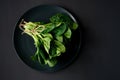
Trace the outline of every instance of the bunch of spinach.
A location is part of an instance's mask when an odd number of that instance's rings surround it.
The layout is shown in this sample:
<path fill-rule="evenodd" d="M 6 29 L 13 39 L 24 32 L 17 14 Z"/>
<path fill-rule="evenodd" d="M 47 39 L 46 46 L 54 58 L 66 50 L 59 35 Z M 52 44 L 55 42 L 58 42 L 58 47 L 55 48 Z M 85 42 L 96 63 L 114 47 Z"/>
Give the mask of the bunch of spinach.
<path fill-rule="evenodd" d="M 69 43 L 70 39 L 71 39 L 72 31 L 76 30 L 78 26 L 78 24 L 72 21 L 70 17 L 64 14 L 59 13 L 57 14 L 56 14 L 50 17 L 49 20 L 50 22 L 49 23 L 37 22 L 27 22 L 23 20 L 22 21 L 19 26 L 22 31 L 23 29 L 23 33 L 25 33 L 32 37 L 34 41 L 34 44 L 36 48 L 36 50 L 35 54 L 31 57 L 33 59 L 31 60 L 37 61 L 42 65 L 48 65 L 50 67 L 54 67 L 57 63 L 57 57 L 61 55 L 66 52 L 66 44 Z"/>

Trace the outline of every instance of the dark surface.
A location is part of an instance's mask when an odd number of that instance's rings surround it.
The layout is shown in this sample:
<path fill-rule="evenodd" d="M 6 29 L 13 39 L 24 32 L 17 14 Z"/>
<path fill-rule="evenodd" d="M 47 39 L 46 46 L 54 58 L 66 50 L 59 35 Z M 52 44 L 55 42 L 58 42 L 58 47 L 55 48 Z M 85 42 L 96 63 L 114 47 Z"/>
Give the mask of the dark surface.
<path fill-rule="evenodd" d="M 0 61 L 0 80 L 120 80 L 120 36 L 119 38 L 120 32 L 120 4 L 119 0 L 67 0 L 24 0 L 2 0 L 0 3 L 0 31 Z M 78 58 L 72 65 L 65 69 L 55 73 L 42 73 L 38 71 L 32 69 L 23 63 L 16 54 L 16 52 L 13 45 L 13 34 L 15 26 L 16 23 L 21 15 L 29 9 L 40 4 L 56 4 L 61 5 L 67 8 L 76 15 L 81 22 L 82 23 L 81 27 L 83 32 L 83 45 L 81 49 L 80 54 Z"/>

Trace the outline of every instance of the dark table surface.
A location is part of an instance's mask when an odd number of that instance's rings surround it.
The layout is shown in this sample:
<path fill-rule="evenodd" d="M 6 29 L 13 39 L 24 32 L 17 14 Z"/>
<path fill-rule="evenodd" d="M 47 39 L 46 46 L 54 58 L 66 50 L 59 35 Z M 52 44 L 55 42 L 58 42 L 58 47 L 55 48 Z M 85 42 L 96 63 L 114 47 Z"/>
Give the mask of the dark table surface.
<path fill-rule="evenodd" d="M 114 0 L 1 0 L 0 3 L 0 80 L 120 80 L 120 28 L 120 1 Z M 38 71 L 32 69 L 22 62 L 16 54 L 17 54 L 14 48 L 13 41 L 13 36 L 15 25 L 21 15 L 29 9 L 36 6 L 43 4 L 51 4 L 60 5 L 68 9 L 76 15 L 81 23 L 82 35 L 82 46 L 79 53 L 80 54 L 77 60 L 71 65 L 65 69 L 54 73 L 42 73 Z"/>

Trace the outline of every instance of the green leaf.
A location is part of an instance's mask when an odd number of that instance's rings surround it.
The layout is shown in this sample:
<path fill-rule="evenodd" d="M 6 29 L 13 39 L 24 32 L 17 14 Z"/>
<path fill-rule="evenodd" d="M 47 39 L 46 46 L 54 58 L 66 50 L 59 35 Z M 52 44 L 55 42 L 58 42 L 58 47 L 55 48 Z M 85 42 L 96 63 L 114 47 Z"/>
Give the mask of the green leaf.
<path fill-rule="evenodd" d="M 46 37 L 42 39 L 44 47 L 47 53 L 49 54 L 50 44 L 51 39 L 48 37 Z"/>
<path fill-rule="evenodd" d="M 59 47 L 57 47 L 56 54 L 55 56 L 60 56 L 61 55 L 61 51 Z"/>
<path fill-rule="evenodd" d="M 39 63 L 43 64 L 42 65 L 46 64 L 46 56 L 45 56 L 43 51 L 40 47 L 39 50 L 37 57 L 38 55 L 38 59 Z"/>
<path fill-rule="evenodd" d="M 57 24 L 61 22 L 64 22 L 66 24 L 70 24 L 71 22 L 71 20 L 69 16 L 65 14 L 59 13 L 55 15 L 50 18 L 50 21 L 53 23 Z"/>
<path fill-rule="evenodd" d="M 69 39 L 71 38 L 72 33 L 69 27 L 68 29 L 64 34 L 65 37 Z"/>
<path fill-rule="evenodd" d="M 41 46 L 37 46 L 37 48 L 35 49 L 37 49 L 36 53 L 32 56 L 31 57 L 31 58 L 34 62 L 36 60 L 42 65 L 46 64 L 46 59 L 42 49 L 38 47 L 40 47 Z"/>
<path fill-rule="evenodd" d="M 53 16 L 50 18 L 50 21 L 53 23 L 63 22 L 63 20 L 61 18 L 62 15 L 61 14 L 57 14 Z"/>
<path fill-rule="evenodd" d="M 47 53 L 49 54 L 50 47 L 50 43 L 52 39 L 52 35 L 48 33 L 49 34 L 41 34 L 45 37 L 42 38 L 43 44 L 44 47 Z"/>
<path fill-rule="evenodd" d="M 63 22 L 58 22 L 54 23 L 55 25 L 55 27 L 59 27 L 62 23 Z"/>
<path fill-rule="evenodd" d="M 61 42 L 63 42 L 63 36 L 56 36 L 56 39 Z"/>
<path fill-rule="evenodd" d="M 57 64 L 57 60 L 54 58 L 50 59 L 49 59 L 45 62 L 50 66 L 48 67 L 53 67 Z"/>
<path fill-rule="evenodd" d="M 42 38 L 47 37 L 48 37 L 52 39 L 53 38 L 52 34 L 48 33 L 44 33 L 46 34 L 40 34 L 44 37 Z"/>
<path fill-rule="evenodd" d="M 32 36 L 32 37 L 34 40 L 34 44 L 36 47 L 40 46 L 41 42 L 40 42 L 38 37 L 35 35 Z"/>
<path fill-rule="evenodd" d="M 59 42 L 61 41 L 54 40 L 55 42 L 56 47 L 57 45 L 57 50 L 61 52 L 62 53 L 63 53 L 67 50 L 66 49 L 63 43 Z"/>
<path fill-rule="evenodd" d="M 50 56 L 52 57 L 56 57 L 61 55 L 62 52 L 63 54 L 66 50 L 65 45 L 64 47 L 64 43 L 63 45 L 60 41 L 54 40 L 54 42 L 51 46 L 50 51 Z"/>
<path fill-rule="evenodd" d="M 61 24 L 61 25 L 53 30 L 52 29 L 52 33 L 56 36 L 60 36 L 61 35 L 65 32 L 66 28 L 66 24 Z"/>
<path fill-rule="evenodd" d="M 51 58 L 56 56 L 54 56 L 56 53 L 56 47 L 54 41 L 51 41 L 50 50 L 49 49 L 50 54 L 49 52 L 50 56 L 49 57 Z"/>
<path fill-rule="evenodd" d="M 51 31 L 55 28 L 55 25 L 52 23 L 47 23 L 49 24 L 44 24 L 45 28 L 45 30 L 41 33 L 47 33 Z"/>
<path fill-rule="evenodd" d="M 77 23 L 73 23 L 73 27 L 72 25 L 71 29 L 76 30 L 78 28 L 78 24 Z"/>

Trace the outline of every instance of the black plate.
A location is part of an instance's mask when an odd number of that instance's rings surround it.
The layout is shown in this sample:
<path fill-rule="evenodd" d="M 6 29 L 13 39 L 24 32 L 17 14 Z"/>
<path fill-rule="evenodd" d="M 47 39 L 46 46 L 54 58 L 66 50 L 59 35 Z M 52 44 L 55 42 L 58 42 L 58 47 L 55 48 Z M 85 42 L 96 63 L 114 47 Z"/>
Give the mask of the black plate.
<path fill-rule="evenodd" d="M 78 28 L 74 33 L 73 31 L 72 40 L 70 43 L 69 49 L 64 54 L 58 58 L 58 62 L 56 66 L 51 68 L 47 66 L 42 66 L 37 62 L 33 62 L 30 57 L 30 56 L 34 54 L 36 49 L 34 46 L 34 42 L 33 42 L 32 38 L 25 34 L 23 35 L 21 35 L 22 31 L 20 30 L 18 26 L 20 23 L 21 19 L 24 19 L 26 21 L 41 21 L 48 22 L 49 18 L 50 17 L 55 14 L 58 13 L 63 13 L 69 15 L 71 19 L 75 22 L 77 22 L 75 18 L 65 9 L 61 7 L 57 6 L 49 5 L 42 5 L 38 6 L 29 10 L 21 17 L 16 26 L 14 34 L 14 45 L 17 52 L 17 53 L 22 60 L 24 62 L 29 66 L 40 71 L 51 72 L 53 72 L 64 68 L 70 64 L 76 57 L 79 52 L 81 42 L 80 44 L 81 37 L 80 34 L 80 28 Z"/>

